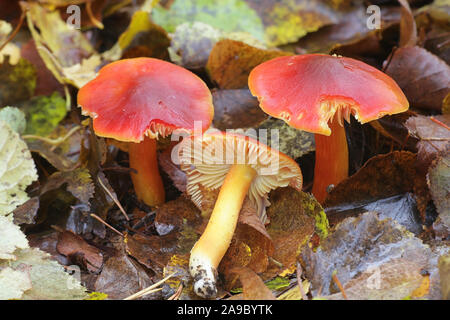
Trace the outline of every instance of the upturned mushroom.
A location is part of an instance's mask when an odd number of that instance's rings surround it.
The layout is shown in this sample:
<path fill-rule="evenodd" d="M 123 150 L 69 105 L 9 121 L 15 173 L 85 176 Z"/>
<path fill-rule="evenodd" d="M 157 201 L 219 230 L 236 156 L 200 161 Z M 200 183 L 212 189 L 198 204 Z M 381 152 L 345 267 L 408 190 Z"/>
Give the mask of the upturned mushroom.
<path fill-rule="evenodd" d="M 100 70 L 98 76 L 80 89 L 78 93 L 78 103 L 81 107 L 84 115 L 90 115 L 93 119 L 93 127 L 96 134 L 103 137 L 113 138 L 120 141 L 129 142 L 129 167 L 136 169 L 138 173 L 130 173 L 137 197 L 149 206 L 156 206 L 164 202 L 165 198 L 164 188 L 158 167 L 156 148 L 156 139 L 160 136 L 164 137 L 178 129 L 192 134 L 196 124 L 203 132 L 210 126 L 214 111 L 210 91 L 204 82 L 190 71 L 168 62 L 152 58 L 136 58 L 120 60 L 107 65 Z"/>
<path fill-rule="evenodd" d="M 268 204 L 268 194 L 273 188 L 289 186 L 301 191 L 302 183 L 302 176 L 300 168 L 295 161 L 286 155 L 244 135 L 219 132 L 215 132 L 184 139 L 179 145 L 179 160 L 182 168 L 187 174 L 188 179 L 187 192 L 198 207 L 202 208 L 205 190 L 220 189 L 215 205 L 205 230 L 191 251 L 189 267 L 194 281 L 194 290 L 197 295 L 207 298 L 211 298 L 217 295 L 217 268 L 228 248 L 233 236 L 244 199 L 247 195 L 256 209 L 263 222 L 266 218 L 265 209 Z"/>
<path fill-rule="evenodd" d="M 348 176 L 348 150 L 343 120 L 349 121 L 351 113 L 362 124 L 389 115 L 403 112 L 408 109 L 409 104 L 403 92 L 392 78 L 375 68 L 355 59 L 321 54 L 306 54 L 295 56 L 281 57 L 270 60 L 259 65 L 250 72 L 248 84 L 252 94 L 258 98 L 261 107 L 267 114 L 283 120 L 291 126 L 295 128 L 310 132 L 315 133 L 316 149 L 316 155 L 313 187 L 312 192 L 319 202 L 323 202 L 327 194 L 327 190 L 330 185 L 335 185 Z"/>

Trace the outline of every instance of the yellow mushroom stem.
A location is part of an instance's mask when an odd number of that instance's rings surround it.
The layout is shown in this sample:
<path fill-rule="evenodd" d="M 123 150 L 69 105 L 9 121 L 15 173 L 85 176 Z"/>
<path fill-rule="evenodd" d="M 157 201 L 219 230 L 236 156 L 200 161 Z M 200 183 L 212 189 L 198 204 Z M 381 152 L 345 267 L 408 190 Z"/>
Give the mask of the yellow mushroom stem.
<path fill-rule="evenodd" d="M 194 290 L 197 295 L 207 298 L 211 298 L 217 295 L 216 281 L 218 265 L 228 249 L 234 233 L 242 205 L 251 184 L 256 175 L 256 171 L 251 166 L 243 164 L 234 164 L 231 167 L 220 190 L 215 206 L 211 215 L 207 226 L 202 235 L 191 251 L 190 262 L 190 270 L 191 274 L 194 279 Z"/>
<path fill-rule="evenodd" d="M 131 176 L 133 184 L 137 197 L 149 206 L 157 206 L 165 202 L 165 192 L 162 180 L 159 171 L 157 157 L 157 151 L 156 140 L 146 136 L 142 142 L 138 143 L 129 143 L 129 166 L 137 171 L 137 173 L 131 172 Z"/>

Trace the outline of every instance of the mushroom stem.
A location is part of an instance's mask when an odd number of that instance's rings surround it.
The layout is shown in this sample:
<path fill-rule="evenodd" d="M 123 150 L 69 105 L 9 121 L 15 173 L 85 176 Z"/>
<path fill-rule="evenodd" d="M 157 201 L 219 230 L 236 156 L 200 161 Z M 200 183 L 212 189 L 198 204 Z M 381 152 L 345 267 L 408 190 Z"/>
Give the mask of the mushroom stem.
<path fill-rule="evenodd" d="M 327 189 L 329 185 L 337 185 L 339 182 L 348 177 L 348 150 L 345 129 L 335 117 L 334 121 L 330 121 L 329 125 L 331 129 L 331 135 L 327 136 L 319 134 L 315 134 L 316 151 L 314 177 L 314 180 L 312 192 L 316 199 L 321 203 L 323 203 L 327 195 Z"/>
<path fill-rule="evenodd" d="M 191 251 L 190 260 L 190 272 L 194 279 L 194 290 L 196 294 L 205 298 L 211 298 L 216 296 L 217 292 L 216 284 L 217 270 L 218 265 L 228 249 L 234 233 L 242 205 L 249 188 L 257 172 L 251 166 L 243 164 L 234 164 L 231 167 L 223 183 L 207 226 L 202 235 Z"/>
<path fill-rule="evenodd" d="M 156 206 L 164 203 L 165 197 L 165 193 L 163 183 L 159 172 L 156 148 L 156 140 L 146 136 L 142 142 L 138 143 L 129 143 L 129 162 L 130 168 L 136 169 L 137 173 L 132 172 L 131 175 L 132 180 L 137 197 L 149 206 Z"/>

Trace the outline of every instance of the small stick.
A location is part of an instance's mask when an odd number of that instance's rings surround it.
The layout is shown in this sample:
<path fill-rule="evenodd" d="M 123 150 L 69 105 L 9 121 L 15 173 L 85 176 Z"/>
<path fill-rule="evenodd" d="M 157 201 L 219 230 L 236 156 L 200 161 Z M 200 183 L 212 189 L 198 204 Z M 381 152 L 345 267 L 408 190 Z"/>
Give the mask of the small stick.
<path fill-rule="evenodd" d="M 450 130 L 450 127 L 448 126 L 444 123 L 437 119 L 432 116 L 431 115 L 430 120 L 431 120 L 441 126 L 447 129 L 448 130 Z"/>
<path fill-rule="evenodd" d="M 167 299 L 169 300 L 178 300 L 182 292 L 183 286 L 184 285 L 180 284 L 176 291 L 172 296 Z"/>
<path fill-rule="evenodd" d="M 13 39 L 20 29 L 23 23 L 24 19 L 26 15 L 26 10 L 22 9 L 21 15 L 18 24 L 14 30 L 6 40 L 0 47 L 0 51 Z"/>
<path fill-rule="evenodd" d="M 174 273 L 173 273 L 168 276 L 154 284 L 126 298 L 123 300 L 133 300 L 142 297 L 146 295 L 157 291 L 162 290 L 162 288 L 159 288 L 159 289 L 155 291 L 154 289 L 163 283 L 170 278 L 176 274 Z"/>
<path fill-rule="evenodd" d="M 337 285 L 341 292 L 345 300 L 348 300 L 347 296 L 342 285 L 337 277 L 336 273 L 338 272 L 334 271 L 332 275 L 333 280 Z"/>
<path fill-rule="evenodd" d="M 302 269 L 300 264 L 297 260 L 297 281 L 300 291 L 301 295 L 303 300 L 308 300 L 308 298 L 305 293 L 303 287 L 302 280 L 301 282 Z"/>
<path fill-rule="evenodd" d="M 104 25 L 97 19 L 93 13 L 91 5 L 91 1 L 88 1 L 86 4 L 86 10 L 91 21 L 97 28 L 102 29 L 104 28 Z"/>
<path fill-rule="evenodd" d="M 51 151 L 53 151 L 56 147 L 62 143 L 77 131 L 82 128 L 80 126 L 76 126 L 69 130 L 69 131 L 64 137 L 60 137 L 56 139 L 52 139 L 35 135 L 21 135 L 22 139 L 33 139 L 40 140 L 52 145 Z"/>
<path fill-rule="evenodd" d="M 130 220 L 128 216 L 118 200 L 117 200 L 101 181 L 100 177 L 98 177 L 98 180 L 100 184 L 118 207 L 125 217 L 128 222 Z"/>
<path fill-rule="evenodd" d="M 110 225 L 98 216 L 97 215 L 92 213 L 91 215 L 90 213 L 91 216 L 103 224 L 108 227 L 115 232 L 121 236 L 124 237 L 122 233 Z"/>

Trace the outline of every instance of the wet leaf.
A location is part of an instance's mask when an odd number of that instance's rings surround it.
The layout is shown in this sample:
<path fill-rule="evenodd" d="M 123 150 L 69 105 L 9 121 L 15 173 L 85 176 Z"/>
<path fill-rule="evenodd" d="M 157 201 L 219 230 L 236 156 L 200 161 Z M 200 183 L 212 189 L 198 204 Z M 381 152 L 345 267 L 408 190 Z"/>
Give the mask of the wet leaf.
<path fill-rule="evenodd" d="M 376 156 L 367 161 L 362 168 L 353 175 L 344 180 L 331 190 L 326 199 L 324 205 L 326 207 L 331 207 L 350 202 L 354 204 L 358 203 L 362 204 L 404 193 L 413 191 L 414 181 L 412 178 L 416 175 L 415 166 L 416 155 L 406 151 L 395 151 L 391 153 Z"/>
<path fill-rule="evenodd" d="M 100 274 L 95 283 L 95 291 L 101 292 L 107 294 L 109 299 L 123 299 L 151 285 L 152 281 L 145 271 L 140 265 L 124 254 L 116 254 L 115 256 L 111 257 L 106 261 Z"/>
<path fill-rule="evenodd" d="M 256 48 L 239 41 L 225 39 L 216 43 L 211 52 L 206 67 L 210 77 L 221 89 L 237 89 L 246 88 L 250 71 L 259 64 L 268 60 L 281 56 L 291 55 L 291 53 L 273 50 L 267 50 Z"/>
<path fill-rule="evenodd" d="M 400 34 L 399 47 L 406 47 L 415 46 L 417 41 L 417 32 L 416 25 L 412 11 L 407 0 L 398 0 L 398 1 L 402 7 L 401 12 L 400 30 Z"/>
<path fill-rule="evenodd" d="M 0 196 L 0 215 L 7 215 L 18 206 L 28 200 L 28 196 L 25 191 L 26 187 L 38 178 L 34 162 L 26 145 L 20 138 L 18 134 L 11 129 L 6 123 L 0 120 Z"/>
<path fill-rule="evenodd" d="M 213 122 L 214 126 L 220 130 L 243 128 L 252 128 L 256 127 L 269 117 L 263 112 L 259 106 L 258 100 L 254 97 L 253 97 L 248 89 L 234 89 L 232 90 L 216 90 L 212 91 L 214 108 L 214 118 Z"/>
<path fill-rule="evenodd" d="M 422 268 L 432 274 L 434 282 L 437 274 L 437 258 L 427 245 L 390 219 L 380 220 L 376 213 L 368 212 L 357 218 L 347 218 L 338 225 L 333 233 L 324 240 L 315 253 L 306 244 L 302 249 L 300 260 L 306 277 L 311 281 L 313 296 L 317 295 L 320 288 L 323 295 L 328 296 L 327 298 L 340 298 L 340 291 L 332 279 L 332 274 L 336 273 L 337 277 L 348 293 L 349 298 L 378 299 L 402 299 L 407 297 L 421 285 L 422 276 L 421 272 Z M 328 295 L 337 293 L 337 295 L 329 297 Z"/>
<path fill-rule="evenodd" d="M 446 96 L 450 91 L 450 66 L 436 56 L 424 49 L 416 46 L 400 48 L 393 52 L 388 64 L 384 71 L 396 81 L 403 91 L 412 107 L 436 110 L 441 110 L 443 101 Z"/>
<path fill-rule="evenodd" d="M 77 264 L 91 272 L 100 272 L 103 262 L 103 257 L 99 249 L 89 244 L 81 237 L 75 234 L 70 231 L 65 231 L 59 234 L 58 241 L 56 249 L 61 254 L 68 257 L 72 262 Z"/>
<path fill-rule="evenodd" d="M 1 120 L 8 124 L 11 128 L 13 130 L 19 134 L 23 134 L 25 130 L 26 126 L 26 122 L 25 115 L 21 110 L 15 107 L 11 107 L 7 106 L 8 107 L 1 108 L 0 111 L 0 120 Z"/>
<path fill-rule="evenodd" d="M 0 107 L 11 105 L 15 105 L 30 98 L 33 94 L 36 87 L 36 72 L 32 64 L 24 59 L 20 59 L 16 65 L 11 65 L 6 59 L 0 66 Z"/>

